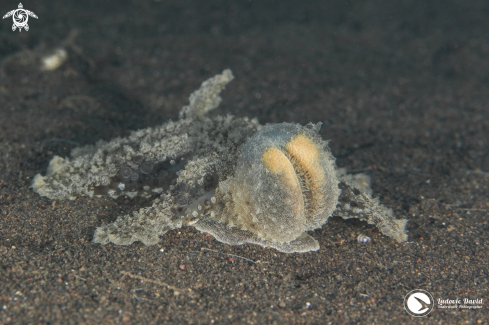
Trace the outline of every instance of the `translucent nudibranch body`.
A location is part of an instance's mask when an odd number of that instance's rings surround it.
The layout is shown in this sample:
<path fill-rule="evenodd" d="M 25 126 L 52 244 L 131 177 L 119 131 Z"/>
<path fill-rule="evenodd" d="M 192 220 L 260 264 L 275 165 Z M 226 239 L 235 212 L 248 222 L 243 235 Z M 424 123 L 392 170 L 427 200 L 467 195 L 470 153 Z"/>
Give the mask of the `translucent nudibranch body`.
<path fill-rule="evenodd" d="M 254 234 L 259 239 L 270 243 L 270 247 L 292 242 L 303 235 L 309 237 L 305 232 L 322 226 L 336 208 L 340 192 L 335 170 L 334 158 L 331 154 L 326 142 L 322 140 L 318 133 L 319 125 L 310 124 L 305 127 L 297 124 L 283 123 L 279 124 L 268 124 L 249 139 L 240 150 L 234 176 L 218 187 L 217 192 L 218 205 L 215 209 L 214 219 L 220 222 Z M 316 246 L 315 240 L 310 238 L 311 245 Z"/>
<path fill-rule="evenodd" d="M 404 219 L 396 219 L 392 211 L 371 197 L 368 175 L 348 175 L 335 167 L 335 160 L 326 143 L 319 134 L 321 123 L 303 126 L 289 123 L 261 125 L 255 120 L 226 116 L 206 117 L 205 114 L 220 104 L 219 92 L 233 79 L 230 69 L 222 73 L 206 81 L 190 97 L 190 105 L 183 108 L 178 121 L 166 123 L 160 126 L 132 132 L 129 136 L 73 150 L 71 158 L 54 157 L 50 162 L 46 176 L 36 175 L 32 187 L 35 192 L 52 199 L 74 199 L 79 196 L 106 196 L 114 198 L 122 195 L 130 197 L 138 196 L 153 197 L 152 206 L 142 208 L 131 215 L 120 216 L 116 221 L 96 228 L 94 243 L 128 245 L 138 240 L 148 245 L 156 244 L 167 231 L 184 226 L 192 226 L 215 237 L 219 241 L 232 245 L 251 243 L 289 253 L 319 250 L 319 242 L 306 232 L 322 227 L 332 215 L 348 218 L 359 218 L 377 226 L 382 233 L 400 242 L 407 240 Z"/>

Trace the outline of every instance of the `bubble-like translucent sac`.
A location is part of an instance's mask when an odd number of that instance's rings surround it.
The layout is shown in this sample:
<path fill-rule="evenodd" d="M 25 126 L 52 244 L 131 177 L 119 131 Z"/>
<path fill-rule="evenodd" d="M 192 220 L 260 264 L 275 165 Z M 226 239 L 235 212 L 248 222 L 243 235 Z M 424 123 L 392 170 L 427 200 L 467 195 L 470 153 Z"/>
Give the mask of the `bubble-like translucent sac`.
<path fill-rule="evenodd" d="M 150 174 L 153 170 L 154 167 L 152 162 L 147 161 L 145 162 L 144 162 L 140 165 L 140 169 L 142 173 L 146 174 Z"/>
<path fill-rule="evenodd" d="M 326 144 L 318 134 L 319 125 L 310 124 L 305 127 L 297 124 L 281 123 L 282 124 L 267 125 L 247 141 L 240 150 L 234 176 L 225 182 L 220 182 L 217 192 L 218 208 L 215 209 L 214 220 L 238 228 L 251 234 L 250 241 L 256 242 L 263 240 L 265 245 L 289 244 L 302 236 L 308 236 L 305 232 L 322 226 L 335 209 L 338 202 L 339 191 L 334 162 L 335 161 Z M 228 238 L 227 241 L 243 241 L 244 234 L 240 232 L 239 239 Z M 315 240 L 310 240 L 311 249 L 318 246 Z M 212 234 L 211 227 L 208 223 L 205 228 Z M 216 230 L 221 238 L 225 237 L 222 232 Z"/>
<path fill-rule="evenodd" d="M 123 178 L 130 178 L 132 173 L 132 171 L 130 167 L 122 167 L 120 173 Z"/>

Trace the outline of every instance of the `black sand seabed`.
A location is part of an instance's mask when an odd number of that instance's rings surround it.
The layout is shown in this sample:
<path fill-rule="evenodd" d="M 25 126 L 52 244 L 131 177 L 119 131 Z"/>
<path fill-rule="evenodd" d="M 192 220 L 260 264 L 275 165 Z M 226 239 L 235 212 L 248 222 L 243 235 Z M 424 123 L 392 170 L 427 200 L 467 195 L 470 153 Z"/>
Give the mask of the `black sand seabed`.
<path fill-rule="evenodd" d="M 488 312 L 489 106 L 489 3 L 485 1 L 309 1 L 30 1 L 23 6 L 35 12 L 40 19 L 29 18 L 30 31 L 12 32 L 10 17 L 0 23 L 0 324 L 216 323 L 395 324 L 426 323 L 449 324 L 483 324 L 489 322 Z M 289 255 L 251 245 L 231 247 L 188 227 L 165 234 L 158 245 L 104 246 L 91 243 L 94 228 L 151 202 L 146 199 L 80 198 L 74 201 L 52 201 L 34 194 L 29 188 L 33 175 L 45 172 L 52 155 L 67 156 L 73 147 L 128 134 L 130 130 L 158 125 L 177 116 L 180 108 L 201 82 L 229 67 L 237 78 L 225 89 L 222 105 L 213 113 L 257 117 L 261 123 L 323 121 L 322 136 L 330 141 L 338 166 L 354 171 L 362 170 L 372 177 L 374 195 L 408 222 L 409 242 L 398 244 L 364 223 L 335 218 L 312 234 L 321 244 L 319 252 Z M 416 288 L 428 290 L 437 299 L 484 299 L 481 310 L 435 309 L 428 317 L 414 319 L 403 310 L 404 295 Z M 39 71 L 37 59 L 60 45 L 68 50 L 69 60 L 56 71 Z M 1 14 L 17 7 L 14 1 L 0 1 Z M 355 240 L 360 233 L 372 237 L 372 243 L 363 246 Z"/>

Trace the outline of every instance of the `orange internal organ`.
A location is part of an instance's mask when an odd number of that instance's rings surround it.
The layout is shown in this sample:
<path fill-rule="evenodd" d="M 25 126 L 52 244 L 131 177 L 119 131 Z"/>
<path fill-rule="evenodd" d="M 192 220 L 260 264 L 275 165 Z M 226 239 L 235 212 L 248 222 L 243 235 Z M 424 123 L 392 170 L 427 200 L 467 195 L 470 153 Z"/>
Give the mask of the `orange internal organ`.
<path fill-rule="evenodd" d="M 313 215 L 315 215 L 322 212 L 325 198 L 322 184 L 325 184 L 326 176 L 321 165 L 321 161 L 320 152 L 316 144 L 310 139 L 304 135 L 300 134 L 290 140 L 285 147 L 285 149 L 292 159 L 295 169 L 304 182 L 304 185 L 308 191 L 307 195 L 309 200 L 307 208 Z"/>
<path fill-rule="evenodd" d="M 302 196 L 302 192 L 300 184 L 293 166 L 291 162 L 283 152 L 279 149 L 275 147 L 271 147 L 264 151 L 262 156 L 264 164 L 272 173 L 279 175 L 282 183 L 287 189 L 289 196 L 296 199 Z M 296 210 L 298 216 L 303 214 L 304 204 L 296 204 L 295 207 L 290 207 Z M 302 203 L 302 200 L 298 200 L 298 201 Z"/>
<path fill-rule="evenodd" d="M 293 189 L 300 190 L 300 185 L 297 178 L 295 171 L 291 162 L 282 151 L 275 147 L 271 147 L 263 153 L 263 161 L 265 165 L 272 173 L 276 174 L 280 174 L 282 180 L 288 188 Z"/>

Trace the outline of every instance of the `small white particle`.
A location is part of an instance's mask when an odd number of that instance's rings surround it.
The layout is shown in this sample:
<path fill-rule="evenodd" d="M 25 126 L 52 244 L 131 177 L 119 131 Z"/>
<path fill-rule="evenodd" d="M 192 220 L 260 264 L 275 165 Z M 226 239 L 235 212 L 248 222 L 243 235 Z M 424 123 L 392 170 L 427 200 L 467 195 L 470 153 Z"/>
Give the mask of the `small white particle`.
<path fill-rule="evenodd" d="M 357 241 L 360 243 L 364 243 L 365 244 L 371 241 L 371 238 L 365 235 L 362 234 L 357 237 Z"/>
<path fill-rule="evenodd" d="M 41 70 L 50 71 L 56 70 L 59 67 L 65 62 L 68 57 L 67 51 L 64 49 L 57 49 L 55 52 L 49 55 L 42 57 L 40 61 L 41 61 Z"/>

